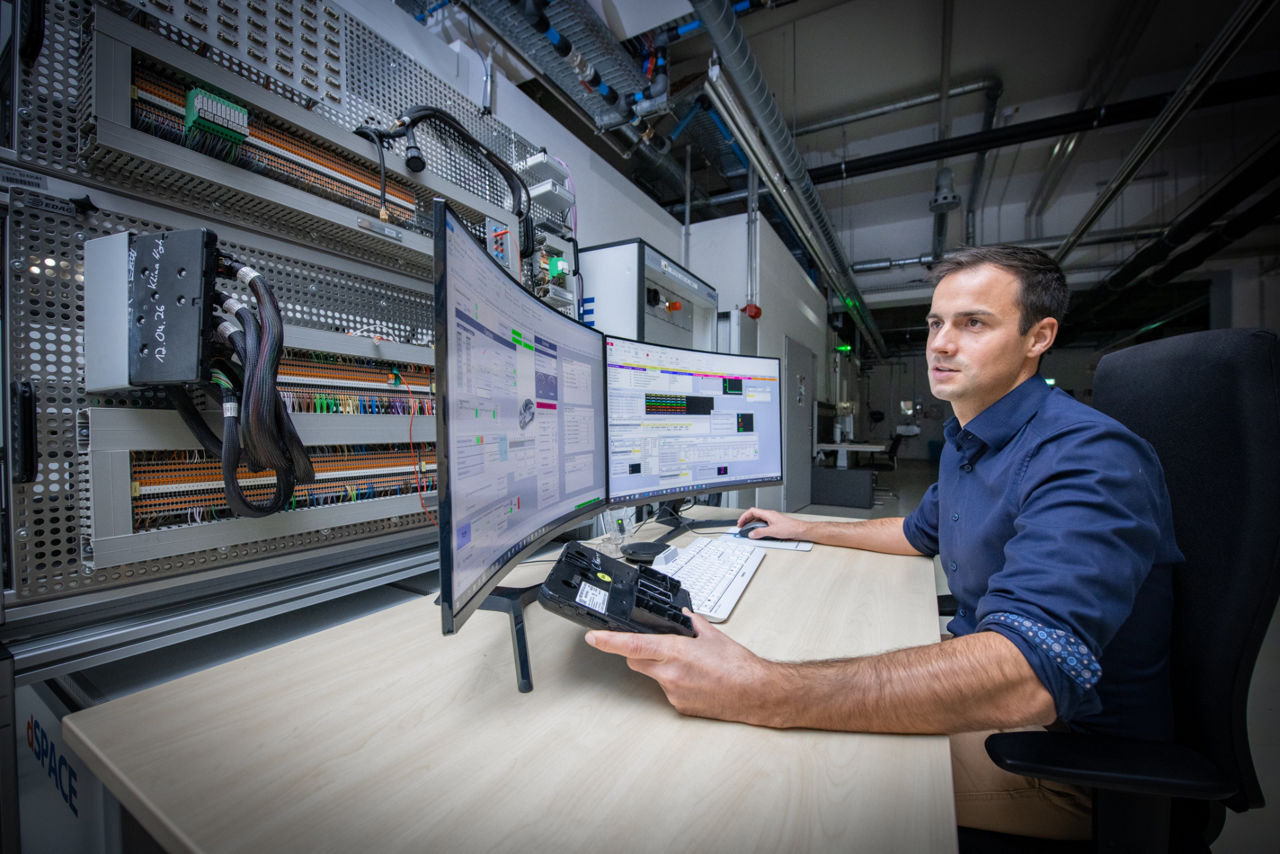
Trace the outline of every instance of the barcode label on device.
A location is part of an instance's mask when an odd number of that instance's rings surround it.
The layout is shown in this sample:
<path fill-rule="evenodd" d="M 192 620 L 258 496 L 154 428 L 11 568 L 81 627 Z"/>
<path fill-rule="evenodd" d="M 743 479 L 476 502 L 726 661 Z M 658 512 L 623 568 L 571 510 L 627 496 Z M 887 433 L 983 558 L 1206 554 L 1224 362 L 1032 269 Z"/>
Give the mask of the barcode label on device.
<path fill-rule="evenodd" d="M 607 592 L 590 584 L 582 583 L 578 590 L 575 601 L 583 606 L 600 613 L 606 613 L 608 596 Z"/>

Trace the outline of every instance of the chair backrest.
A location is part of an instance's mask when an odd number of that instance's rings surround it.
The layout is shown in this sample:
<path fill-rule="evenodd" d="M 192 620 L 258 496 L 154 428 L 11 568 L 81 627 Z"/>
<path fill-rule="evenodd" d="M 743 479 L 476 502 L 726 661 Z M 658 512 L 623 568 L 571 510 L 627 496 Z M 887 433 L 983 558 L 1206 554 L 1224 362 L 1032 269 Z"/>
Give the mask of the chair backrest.
<path fill-rule="evenodd" d="M 900 446 L 903 440 L 903 434 L 895 433 L 887 450 L 887 455 L 890 461 L 896 465 L 896 459 L 899 452 Z"/>
<path fill-rule="evenodd" d="M 1139 345 L 1103 357 L 1095 373 L 1093 405 L 1126 425 L 1153 445 L 1161 461 L 1171 497 L 1176 539 L 1187 561 L 1175 568 L 1172 657 L 1176 741 L 1200 751 L 1240 786 L 1238 793 L 1225 803 L 1237 810 L 1260 807 L 1263 799 L 1250 754 L 1246 721 L 1248 691 L 1256 658 L 1280 592 L 1280 362 L 1275 331 L 1230 329 L 1189 334 Z"/>

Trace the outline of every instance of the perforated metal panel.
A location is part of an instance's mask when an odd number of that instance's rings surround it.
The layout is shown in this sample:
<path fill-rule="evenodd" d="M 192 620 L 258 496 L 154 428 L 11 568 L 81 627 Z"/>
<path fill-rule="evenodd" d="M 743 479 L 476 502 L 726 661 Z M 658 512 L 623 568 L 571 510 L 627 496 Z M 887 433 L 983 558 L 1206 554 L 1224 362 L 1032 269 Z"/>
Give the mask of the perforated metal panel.
<path fill-rule="evenodd" d="M 76 111 L 80 95 L 78 70 L 81 66 L 84 37 L 82 25 L 93 10 L 92 0 L 59 0 L 45 3 L 46 24 L 42 49 L 31 69 L 23 69 L 19 87 L 17 149 L 20 160 L 39 167 L 56 169 L 74 175 L 82 174 L 76 160 L 78 133 Z"/>
<path fill-rule="evenodd" d="M 349 254 L 425 274 L 421 254 L 354 228 L 350 216 L 339 219 L 253 197 L 225 185 L 100 144 L 94 133 L 95 120 L 105 105 L 95 103 L 93 15 L 115 15 L 290 101 L 347 132 L 363 124 L 388 125 L 409 105 L 424 104 L 445 108 L 475 137 L 515 167 L 539 149 L 491 116 L 481 116 L 477 106 L 335 3 L 273 2 L 264 16 L 252 10 L 265 2 L 243 3 L 239 18 L 208 2 L 203 13 L 183 5 L 108 0 L 97 7 L 87 0 L 49 3 L 45 47 L 35 65 L 23 74 L 19 107 L 19 157 L 32 165 L 92 179 L 218 215 L 234 210 L 235 219 L 300 240 L 325 240 L 337 243 Z M 417 136 L 427 162 L 427 170 L 505 209 L 512 205 L 508 186 L 483 159 L 450 134 L 423 122 Z M 269 61 L 258 61 L 248 53 L 250 32 L 263 34 Z M 415 189 L 421 219 L 426 220 L 430 199 L 439 192 L 421 185 Z M 484 214 L 453 201 L 478 236 Z M 315 48 L 303 44 L 301 21 L 319 21 Z M 565 214 L 534 205 L 534 221 L 566 222 Z M 369 163 L 368 143 L 354 138 L 349 143 L 363 165 Z M 403 139 L 387 155 L 389 163 L 404 155 Z M 264 31 L 249 27 L 250 18 L 266 21 Z M 238 31 L 218 22 L 218 15 L 239 25 Z M 316 88 L 303 85 L 303 81 L 320 81 Z M 318 58 L 309 61 L 303 49 Z"/>
<path fill-rule="evenodd" d="M 425 516 L 417 513 L 193 552 L 86 573 L 81 541 L 87 540 L 90 493 L 86 459 L 79 453 L 78 414 L 89 406 L 156 407 L 160 398 L 149 390 L 88 397 L 84 394 L 84 241 L 120 231 L 153 232 L 169 228 L 158 208 L 154 218 L 143 219 L 106 210 L 78 212 L 67 200 L 13 186 L 11 193 L 8 309 L 11 379 L 32 382 L 36 393 L 38 466 L 35 482 L 12 486 L 11 515 L 15 593 L 20 601 L 37 601 L 134 581 L 242 563 L 269 554 L 280 554 L 425 526 Z M 264 273 L 277 295 L 287 324 L 332 331 L 367 325 L 391 330 L 399 337 L 424 343 L 433 323 L 430 296 L 305 260 L 226 240 L 218 246 Z"/>

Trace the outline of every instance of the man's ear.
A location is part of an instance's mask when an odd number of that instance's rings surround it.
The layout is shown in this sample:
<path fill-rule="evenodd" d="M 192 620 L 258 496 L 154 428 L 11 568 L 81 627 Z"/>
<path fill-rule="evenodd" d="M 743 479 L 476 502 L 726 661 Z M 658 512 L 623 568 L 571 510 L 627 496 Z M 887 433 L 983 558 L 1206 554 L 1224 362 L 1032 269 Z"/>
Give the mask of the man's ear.
<path fill-rule="evenodd" d="M 1030 341 L 1027 355 L 1032 358 L 1041 356 L 1052 346 L 1058 331 L 1058 319 L 1051 317 L 1046 317 L 1037 322 L 1030 331 Z"/>

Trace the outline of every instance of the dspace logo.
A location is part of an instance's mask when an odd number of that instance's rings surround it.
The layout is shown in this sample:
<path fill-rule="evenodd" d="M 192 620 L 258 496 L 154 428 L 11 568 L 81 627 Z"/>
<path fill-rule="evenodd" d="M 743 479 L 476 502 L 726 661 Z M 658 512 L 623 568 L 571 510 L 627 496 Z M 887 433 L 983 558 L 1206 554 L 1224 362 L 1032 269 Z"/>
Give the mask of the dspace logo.
<path fill-rule="evenodd" d="M 76 787 L 77 773 L 64 754 L 59 754 L 56 745 L 45 728 L 31 715 L 26 726 L 26 741 L 41 767 L 47 769 L 47 776 L 52 778 L 62 798 L 74 816 L 79 817 L 76 802 L 77 791 Z"/>

